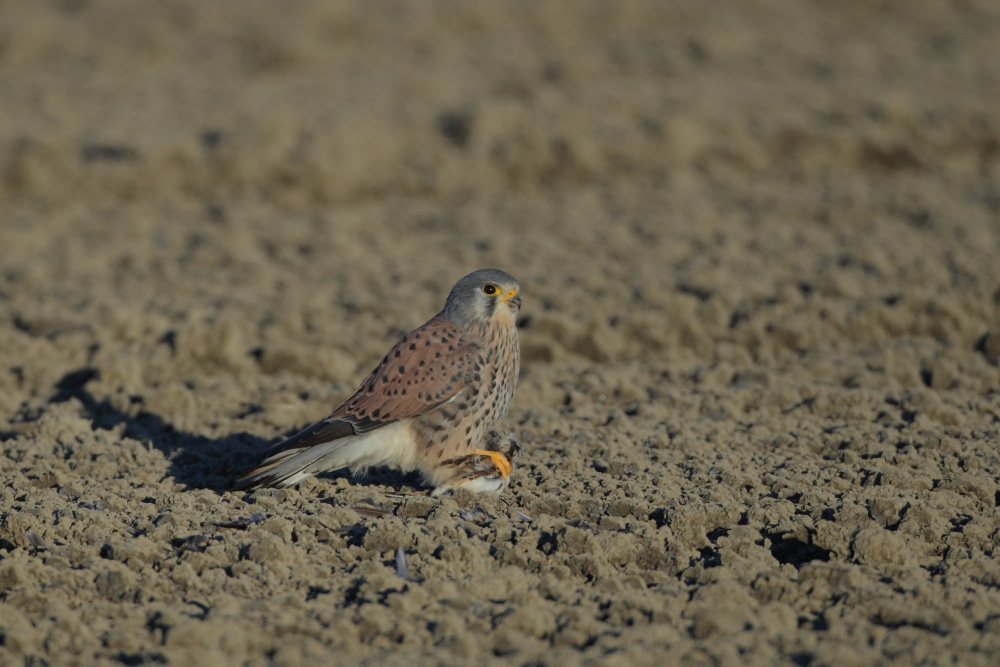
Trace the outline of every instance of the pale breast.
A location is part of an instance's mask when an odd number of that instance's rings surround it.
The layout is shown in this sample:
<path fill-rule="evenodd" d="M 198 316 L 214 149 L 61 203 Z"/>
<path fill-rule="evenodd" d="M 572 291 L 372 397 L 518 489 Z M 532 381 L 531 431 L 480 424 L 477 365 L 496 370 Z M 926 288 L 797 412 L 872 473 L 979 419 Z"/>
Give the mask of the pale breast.
<path fill-rule="evenodd" d="M 513 397 L 519 371 L 520 352 L 517 332 L 515 326 L 492 326 L 477 332 L 482 343 L 476 362 L 469 371 L 465 389 L 454 400 L 434 411 L 418 418 L 416 426 L 419 441 L 423 441 L 427 465 L 432 466 L 439 461 L 463 455 L 478 448 L 485 436 L 505 413 Z"/>

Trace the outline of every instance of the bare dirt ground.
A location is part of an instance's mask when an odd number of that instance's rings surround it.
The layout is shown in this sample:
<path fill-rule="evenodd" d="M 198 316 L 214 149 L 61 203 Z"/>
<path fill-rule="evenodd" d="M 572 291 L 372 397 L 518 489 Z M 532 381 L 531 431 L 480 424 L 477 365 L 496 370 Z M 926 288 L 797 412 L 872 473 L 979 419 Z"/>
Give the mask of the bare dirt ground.
<path fill-rule="evenodd" d="M 579 664 L 724 665 L 995 664 L 1000 646 L 1000 3 L 980 1 L 558 2 L 160 2 L 53 0 L 0 3 L 0 661 L 4 664 Z M 384 470 L 362 480 L 332 473 L 286 491 L 230 492 L 234 477 L 273 440 L 322 415 L 344 398 L 398 337 L 436 312 L 455 279 L 485 265 L 509 270 L 523 283 L 523 374 L 507 423 L 527 449 L 504 495 L 430 498 L 415 477 Z"/>

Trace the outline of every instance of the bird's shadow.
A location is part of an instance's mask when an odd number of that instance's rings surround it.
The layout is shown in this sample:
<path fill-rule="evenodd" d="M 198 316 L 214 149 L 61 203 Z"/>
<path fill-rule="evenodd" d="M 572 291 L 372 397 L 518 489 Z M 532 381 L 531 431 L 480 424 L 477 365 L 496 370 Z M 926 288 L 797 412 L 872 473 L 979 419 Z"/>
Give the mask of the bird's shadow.
<path fill-rule="evenodd" d="M 274 441 L 243 431 L 237 432 L 215 439 L 179 430 L 159 415 L 141 408 L 134 416 L 117 408 L 107 399 L 97 400 L 86 387 L 89 382 L 99 377 L 99 370 L 87 367 L 66 373 L 57 384 L 49 403 L 62 403 L 74 398 L 80 402 L 93 429 L 110 430 L 124 424 L 123 436 L 146 443 L 161 452 L 170 463 L 167 475 L 187 489 L 207 489 L 220 493 L 233 490 L 233 485 L 237 477 L 256 462 L 260 456 Z M 416 479 L 413 475 L 387 469 L 377 469 L 362 478 L 354 478 L 346 470 L 323 474 L 327 478 L 347 477 L 354 484 L 394 487 L 398 490 L 414 486 Z M 291 429 L 287 435 L 295 433 L 300 429 Z"/>

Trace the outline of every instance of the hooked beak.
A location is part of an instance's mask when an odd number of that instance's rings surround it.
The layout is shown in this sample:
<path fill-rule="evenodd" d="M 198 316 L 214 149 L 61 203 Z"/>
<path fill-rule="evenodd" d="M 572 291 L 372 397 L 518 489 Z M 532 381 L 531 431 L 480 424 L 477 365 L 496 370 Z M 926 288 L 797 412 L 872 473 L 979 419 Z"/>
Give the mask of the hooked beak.
<path fill-rule="evenodd" d="M 520 295 L 516 295 L 504 299 L 504 302 L 511 306 L 516 310 L 519 310 L 521 305 L 522 300 Z"/>

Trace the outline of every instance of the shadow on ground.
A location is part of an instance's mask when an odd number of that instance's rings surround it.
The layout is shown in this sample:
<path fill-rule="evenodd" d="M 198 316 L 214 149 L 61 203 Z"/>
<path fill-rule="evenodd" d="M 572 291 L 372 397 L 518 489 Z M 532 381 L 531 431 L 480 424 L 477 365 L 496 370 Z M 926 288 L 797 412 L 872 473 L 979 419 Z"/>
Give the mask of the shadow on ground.
<path fill-rule="evenodd" d="M 97 400 L 87 388 L 87 384 L 100 376 L 97 368 L 86 367 L 67 373 L 56 385 L 56 391 L 48 402 L 61 403 L 74 398 L 80 401 L 94 429 L 111 430 L 124 423 L 124 437 L 150 443 L 170 461 L 169 476 L 188 489 L 203 488 L 220 493 L 231 491 L 236 478 L 275 442 L 243 431 L 215 439 L 179 430 L 160 416 L 142 409 L 134 416 L 117 408 L 107 399 Z M 419 488 L 419 475 L 380 468 L 371 471 L 362 478 L 353 478 L 347 470 L 322 474 L 327 479 L 348 478 L 353 484 L 389 486 L 397 490 Z M 291 435 L 301 430 L 304 425 L 288 430 L 287 435 Z"/>

